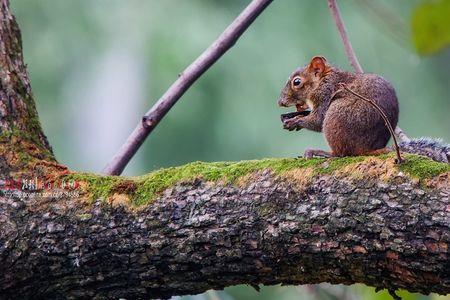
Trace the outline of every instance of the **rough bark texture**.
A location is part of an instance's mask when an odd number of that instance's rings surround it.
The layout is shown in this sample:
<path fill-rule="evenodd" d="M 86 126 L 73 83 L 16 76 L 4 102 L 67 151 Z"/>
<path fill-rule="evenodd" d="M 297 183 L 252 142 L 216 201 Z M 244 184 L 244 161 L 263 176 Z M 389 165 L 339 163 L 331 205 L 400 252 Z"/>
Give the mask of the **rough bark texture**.
<path fill-rule="evenodd" d="M 38 118 L 26 68 L 23 61 L 22 46 L 20 31 L 14 17 L 9 10 L 9 4 L 7 0 L 0 0 L 0 7 L 0 184 L 6 178 L 24 173 L 28 173 L 32 170 L 38 173 L 45 173 L 49 166 L 56 165 L 52 150 L 43 132 Z"/>
<path fill-rule="evenodd" d="M 260 284 L 300 284 L 325 282 L 349 284 L 359 282 L 377 287 L 394 289 L 403 288 L 413 292 L 446 294 L 450 292 L 450 282 L 448 248 L 450 241 L 449 188 L 426 188 L 402 175 L 394 176 L 389 184 L 376 180 L 352 179 L 327 175 L 314 178 L 313 182 L 303 185 L 266 171 L 256 172 L 248 182 L 234 186 L 197 180 L 189 184 L 179 184 L 165 191 L 161 197 L 151 204 L 136 210 L 99 201 L 89 205 L 77 200 L 63 199 L 45 199 L 25 200 L 17 198 L 1 198 L 0 269 L 0 294 L 4 298 L 27 298 L 40 297 L 48 299 L 79 298 L 109 299 L 122 297 L 130 299 L 163 298 L 174 295 L 193 294 L 241 283 Z"/>
<path fill-rule="evenodd" d="M 149 175 L 148 179 L 108 177 L 80 174 L 68 174 L 66 168 L 56 163 L 39 124 L 22 58 L 18 27 L 8 9 L 7 1 L 1 0 L 0 55 L 1 78 L 0 95 L 1 128 L 0 151 L 0 185 L 10 178 L 34 178 L 53 183 L 66 178 L 76 178 L 81 184 L 77 191 L 81 193 L 79 198 L 65 194 L 51 197 L 40 195 L 34 190 L 29 198 L 16 189 L 0 189 L 0 299 L 116 299 L 120 297 L 132 299 L 165 298 L 174 295 L 199 293 L 212 288 L 218 289 L 235 284 L 297 284 L 326 282 L 350 284 L 360 282 L 376 287 L 393 289 L 402 288 L 423 293 L 450 294 L 449 250 L 450 236 L 449 167 L 445 165 L 411 157 L 408 164 L 402 167 L 394 166 L 392 157 L 326 161 L 279 160 L 246 162 L 234 165 L 229 163 L 194 165 L 177 169 L 163 170 Z"/>
<path fill-rule="evenodd" d="M 30 138 L 38 145 L 49 150 L 51 149 L 44 134 L 43 133 L 38 119 L 27 72 L 23 60 L 21 35 L 17 24 L 13 15 L 10 13 L 7 1 L 3 0 L 1 2 L 0 16 L 1 20 L 0 29 L 0 127 L 0 134 L 12 133 L 18 131 L 26 134 Z"/>

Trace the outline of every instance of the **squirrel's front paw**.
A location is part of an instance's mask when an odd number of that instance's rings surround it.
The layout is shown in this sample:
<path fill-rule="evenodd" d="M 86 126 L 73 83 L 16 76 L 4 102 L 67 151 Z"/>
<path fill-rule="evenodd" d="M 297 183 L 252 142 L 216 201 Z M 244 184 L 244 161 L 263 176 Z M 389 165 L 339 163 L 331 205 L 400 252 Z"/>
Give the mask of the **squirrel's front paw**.
<path fill-rule="evenodd" d="M 302 128 L 298 123 L 296 119 L 297 118 L 291 118 L 293 119 L 288 119 L 283 122 L 283 128 L 289 130 L 289 131 L 298 130 L 302 129 Z"/>

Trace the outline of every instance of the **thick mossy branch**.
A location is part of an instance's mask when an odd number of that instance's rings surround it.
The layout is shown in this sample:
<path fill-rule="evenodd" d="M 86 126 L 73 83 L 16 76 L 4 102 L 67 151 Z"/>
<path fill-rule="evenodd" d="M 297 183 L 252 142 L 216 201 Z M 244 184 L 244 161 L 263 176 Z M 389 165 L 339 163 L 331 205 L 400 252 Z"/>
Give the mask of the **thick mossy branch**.
<path fill-rule="evenodd" d="M 450 166 L 415 155 L 405 155 L 406 162 L 397 166 L 392 154 L 376 157 L 352 157 L 336 159 L 267 159 L 241 162 L 195 163 L 155 171 L 147 175 L 130 178 L 73 173 L 57 163 L 40 125 L 23 58 L 19 28 L 8 7 L 8 1 L 1 1 L 0 6 L 0 141 L 0 179 L 37 178 L 48 184 L 73 179 L 81 185 L 73 193 L 49 194 L 37 189 L 24 196 L 21 189 L 0 191 L 0 299 L 133 299 L 168 298 L 175 295 L 192 294 L 237 284 L 307 284 L 325 282 L 340 284 L 364 283 L 368 285 L 391 290 L 403 288 L 413 292 L 446 294 L 450 292 L 449 256 L 450 238 L 449 182 Z"/>
<path fill-rule="evenodd" d="M 165 190 L 179 183 L 191 183 L 197 180 L 227 184 L 235 184 L 246 177 L 260 171 L 269 170 L 276 175 L 284 176 L 289 180 L 289 176 L 296 177 L 293 173 L 289 175 L 289 171 L 302 171 L 303 182 L 310 180 L 316 176 L 330 174 L 354 177 L 368 175 L 370 170 L 374 171 L 373 175 L 380 175 L 387 181 L 392 174 L 403 172 L 412 178 L 423 180 L 431 178 L 450 171 L 450 165 L 433 161 L 425 157 L 414 155 L 406 155 L 406 161 L 400 165 L 393 165 L 394 154 L 389 154 L 378 157 L 350 157 L 330 159 L 275 158 L 235 162 L 194 162 L 181 166 L 161 169 L 140 177 L 128 177 L 106 176 L 84 173 L 74 173 L 67 176 L 68 179 L 73 179 L 82 183 L 91 201 L 100 198 L 107 199 L 115 194 L 126 195 L 131 204 L 138 206 L 150 203 Z M 382 174 L 387 172 L 386 168 L 391 168 L 386 176 Z M 377 169 L 380 165 L 384 165 L 384 169 Z M 358 168 L 366 169 L 358 172 Z"/>
<path fill-rule="evenodd" d="M 35 298 L 58 299 L 75 298 L 98 299 L 132 299 L 169 298 L 174 295 L 193 294 L 238 284 L 311 284 L 325 282 L 336 284 L 362 283 L 382 289 L 406 289 L 412 292 L 450 294 L 448 265 L 450 244 L 449 223 L 450 170 L 448 165 L 433 162 L 418 156 L 405 156 L 409 163 L 399 166 L 394 164 L 394 155 L 377 157 L 358 157 L 338 159 L 269 159 L 231 163 L 195 163 L 156 171 L 141 177 L 126 178 L 88 174 L 61 175 L 60 179 L 75 179 L 80 185 L 81 196 L 43 197 L 26 198 L 0 195 L 0 240 L 5 246 L 0 248 L 0 298 Z"/>

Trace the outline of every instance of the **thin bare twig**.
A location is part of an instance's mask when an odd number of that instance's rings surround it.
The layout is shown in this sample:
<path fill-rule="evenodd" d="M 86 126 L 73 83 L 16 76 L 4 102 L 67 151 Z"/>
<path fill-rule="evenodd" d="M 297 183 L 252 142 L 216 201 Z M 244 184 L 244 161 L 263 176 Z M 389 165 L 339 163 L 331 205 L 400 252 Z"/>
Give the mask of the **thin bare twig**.
<path fill-rule="evenodd" d="M 122 146 L 104 169 L 103 173 L 111 175 L 119 175 L 137 151 L 147 137 L 171 108 L 198 78 L 207 70 L 226 52 L 235 44 L 238 39 L 252 23 L 273 0 L 253 0 L 211 45 L 193 62 L 180 74 L 178 78 L 144 116 Z"/>
<path fill-rule="evenodd" d="M 363 70 L 358 60 L 350 42 L 346 31 L 345 26 L 341 17 L 339 9 L 337 5 L 336 0 L 328 0 L 328 5 L 333 17 L 341 38 L 344 45 L 345 51 L 350 63 L 354 69 L 356 73 L 363 73 Z"/>
<path fill-rule="evenodd" d="M 349 88 L 348 87 L 345 83 L 340 83 L 341 87 L 355 96 L 365 101 L 370 104 L 379 112 L 383 119 L 393 139 L 395 147 L 397 158 L 397 163 L 402 163 L 403 161 L 394 131 L 394 130 L 389 120 L 383 110 L 372 100 L 363 96 Z"/>
<path fill-rule="evenodd" d="M 336 0 L 328 0 L 328 5 L 341 38 L 345 49 L 345 51 L 350 63 L 354 69 L 356 73 L 362 73 L 364 72 L 357 58 L 347 34 Z M 395 130 L 395 133 L 400 140 L 404 142 L 408 142 L 410 140 L 407 136 L 402 130 L 402 129 L 397 126 Z"/>

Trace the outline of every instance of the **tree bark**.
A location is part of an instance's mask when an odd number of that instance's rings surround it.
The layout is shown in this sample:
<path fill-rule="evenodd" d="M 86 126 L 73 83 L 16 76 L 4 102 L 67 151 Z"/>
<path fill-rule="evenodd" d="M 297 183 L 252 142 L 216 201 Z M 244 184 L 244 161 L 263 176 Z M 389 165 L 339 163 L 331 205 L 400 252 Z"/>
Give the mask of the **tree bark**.
<path fill-rule="evenodd" d="M 196 163 L 181 167 L 156 171 L 144 177 L 131 178 L 71 173 L 56 161 L 40 127 L 22 55 L 19 30 L 5 0 L 1 0 L 0 57 L 1 76 L 0 97 L 1 118 L 0 159 L 0 271 L 0 299 L 134 299 L 167 298 L 173 295 L 193 294 L 237 284 L 300 284 L 325 282 L 349 284 L 360 282 L 368 285 L 392 290 L 403 288 L 411 292 L 450 294 L 449 250 L 450 236 L 450 170 L 448 165 L 413 156 L 407 156 L 407 163 L 401 166 L 394 165 L 392 156 L 325 160 L 278 159 L 232 163 Z M 60 194 L 45 195 L 45 187 L 29 185 L 37 178 L 41 183 L 52 184 L 52 191 Z M 64 189 L 60 183 L 73 179 L 80 184 L 75 190 Z M 13 179 L 28 184 L 28 194 L 23 193 L 22 186 L 8 185 Z"/>
<path fill-rule="evenodd" d="M 43 133 L 38 119 L 27 72 L 23 60 L 21 35 L 17 24 L 14 17 L 9 10 L 9 4 L 7 0 L 2 0 L 0 14 L 1 19 L 0 32 L 0 100 L 0 133 L 3 135 L 17 131 L 27 134 L 29 138 L 32 138 L 35 144 L 46 150 L 51 150 L 47 140 Z"/>
<path fill-rule="evenodd" d="M 235 184 L 212 183 L 197 179 L 190 183 L 181 183 L 169 188 L 151 204 L 137 207 L 99 200 L 92 203 L 70 198 L 42 199 L 1 198 L 0 294 L 5 298 L 29 298 L 38 297 L 54 299 L 73 298 L 116 299 L 121 297 L 129 299 L 166 298 L 174 295 L 193 294 L 237 284 L 300 284 L 326 282 L 349 284 L 360 282 L 374 287 L 394 289 L 402 288 L 412 292 L 445 294 L 450 292 L 450 280 L 448 250 L 450 239 L 450 214 L 448 178 L 441 178 L 440 183 L 426 187 L 401 174 L 393 175 L 389 183 L 374 178 L 352 179 L 351 175 L 315 176 L 310 183 L 303 183 L 301 178 L 291 179 L 297 171 L 284 176 L 263 170 L 252 174 L 251 178 Z M 387 167 L 381 161 L 376 167 Z"/>

